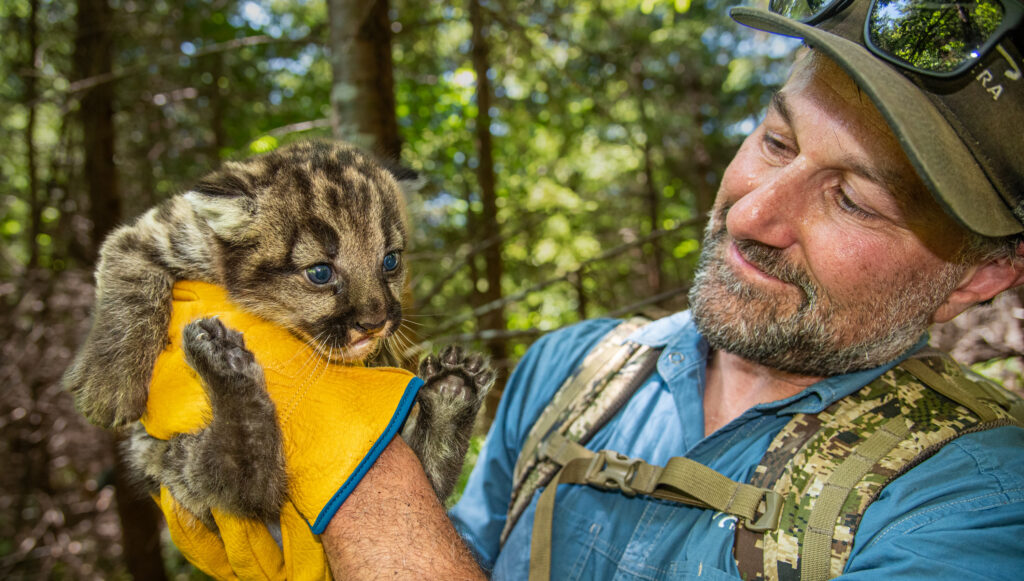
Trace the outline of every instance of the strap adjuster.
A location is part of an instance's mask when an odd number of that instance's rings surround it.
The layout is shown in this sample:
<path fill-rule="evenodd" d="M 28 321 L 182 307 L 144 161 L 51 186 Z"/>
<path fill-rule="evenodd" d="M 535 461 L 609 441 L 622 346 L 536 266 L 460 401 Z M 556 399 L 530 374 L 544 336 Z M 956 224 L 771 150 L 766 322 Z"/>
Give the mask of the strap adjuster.
<path fill-rule="evenodd" d="M 618 490 L 628 497 L 633 497 L 638 493 L 632 486 L 632 482 L 637 473 L 637 469 L 643 461 L 637 458 L 631 458 L 612 450 L 601 450 L 594 455 L 590 462 L 585 475 L 585 482 L 590 485 L 603 490 Z"/>
<path fill-rule="evenodd" d="M 743 525 L 748 531 L 759 533 L 775 530 L 779 527 L 783 503 L 782 495 L 772 490 L 764 490 L 763 502 L 765 506 L 765 510 L 760 515 L 756 515 L 754 520 L 744 518 Z"/>

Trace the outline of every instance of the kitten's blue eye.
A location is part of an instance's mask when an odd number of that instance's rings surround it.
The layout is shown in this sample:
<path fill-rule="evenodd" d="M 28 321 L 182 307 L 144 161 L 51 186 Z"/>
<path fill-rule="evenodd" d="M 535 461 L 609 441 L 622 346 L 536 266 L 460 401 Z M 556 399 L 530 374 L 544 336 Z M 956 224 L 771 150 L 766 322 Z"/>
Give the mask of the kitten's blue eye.
<path fill-rule="evenodd" d="M 327 284 L 333 277 L 333 270 L 329 264 L 317 264 L 306 269 L 305 272 L 307 279 L 314 284 L 319 285 Z"/>
<path fill-rule="evenodd" d="M 389 272 L 395 270 L 398 266 L 399 262 L 398 253 L 396 252 L 391 252 L 384 257 L 382 266 L 383 266 L 384 271 Z"/>

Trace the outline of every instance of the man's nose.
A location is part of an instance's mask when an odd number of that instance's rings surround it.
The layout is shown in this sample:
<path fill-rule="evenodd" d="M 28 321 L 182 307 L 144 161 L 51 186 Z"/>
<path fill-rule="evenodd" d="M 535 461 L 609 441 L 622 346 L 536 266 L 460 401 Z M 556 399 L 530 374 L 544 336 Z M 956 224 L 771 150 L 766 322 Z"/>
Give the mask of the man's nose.
<path fill-rule="evenodd" d="M 795 161 L 786 166 L 750 176 L 746 193 L 734 202 L 727 215 L 726 226 L 732 238 L 753 240 L 775 248 L 785 248 L 798 241 L 802 224 L 806 221 L 809 197 L 807 193 L 808 171 L 801 162 Z"/>

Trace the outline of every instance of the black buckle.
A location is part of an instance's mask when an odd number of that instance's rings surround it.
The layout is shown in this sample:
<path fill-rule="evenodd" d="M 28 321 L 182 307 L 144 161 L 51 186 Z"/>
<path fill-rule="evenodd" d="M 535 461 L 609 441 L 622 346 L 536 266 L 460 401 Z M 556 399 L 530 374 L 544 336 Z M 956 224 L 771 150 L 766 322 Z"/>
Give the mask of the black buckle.
<path fill-rule="evenodd" d="M 587 484 L 603 490 L 618 490 L 628 497 L 636 496 L 637 491 L 632 488 L 632 481 L 637 472 L 637 468 L 644 461 L 636 458 L 630 458 L 620 453 L 610 450 L 601 450 L 594 455 L 586 471 L 585 480 Z"/>

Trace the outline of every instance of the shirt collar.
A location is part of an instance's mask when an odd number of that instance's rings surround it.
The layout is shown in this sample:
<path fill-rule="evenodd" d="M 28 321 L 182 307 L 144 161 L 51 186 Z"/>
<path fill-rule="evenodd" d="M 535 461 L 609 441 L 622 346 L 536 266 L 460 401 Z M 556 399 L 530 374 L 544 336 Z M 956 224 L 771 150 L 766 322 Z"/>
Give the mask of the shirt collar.
<path fill-rule="evenodd" d="M 628 340 L 655 348 L 661 348 L 666 347 L 674 341 L 678 341 L 681 333 L 689 328 L 696 329 L 691 324 L 691 318 L 690 311 L 686 310 L 654 321 L 636 330 L 629 336 Z"/>
<path fill-rule="evenodd" d="M 824 378 L 794 396 L 781 400 L 758 405 L 755 409 L 776 411 L 783 414 L 808 413 L 818 413 L 836 401 L 854 392 L 873 381 L 928 344 L 929 337 L 926 332 L 913 346 L 896 358 L 877 367 Z"/>

